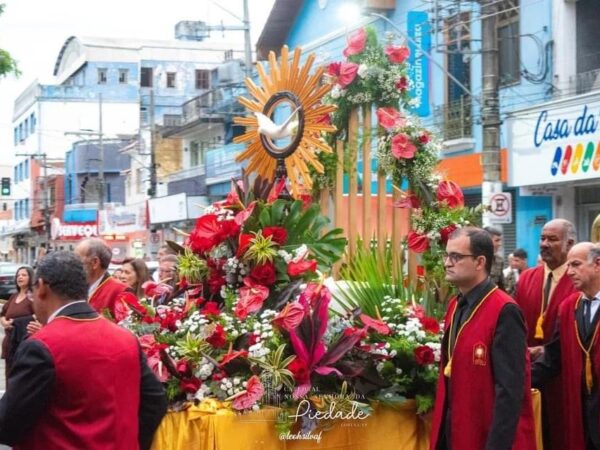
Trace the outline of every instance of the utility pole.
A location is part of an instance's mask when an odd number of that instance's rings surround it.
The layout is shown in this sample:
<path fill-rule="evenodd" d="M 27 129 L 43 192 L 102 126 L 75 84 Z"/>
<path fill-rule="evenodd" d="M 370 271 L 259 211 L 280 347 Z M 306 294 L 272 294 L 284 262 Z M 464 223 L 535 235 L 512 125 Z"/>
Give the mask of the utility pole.
<path fill-rule="evenodd" d="M 150 128 L 150 188 L 148 193 L 150 197 L 155 197 L 157 193 L 156 191 L 157 187 L 156 159 L 155 156 L 155 109 L 154 90 L 150 88 L 150 108 L 149 112 Z"/>
<path fill-rule="evenodd" d="M 482 201 L 483 205 L 489 205 L 491 196 L 495 193 L 502 191 L 501 172 L 500 141 L 499 84 L 499 66 L 496 11 L 498 2 L 494 0 L 481 0 L 482 28 L 482 105 L 481 110 L 483 129 L 483 139 L 482 162 L 483 170 Z M 491 215 L 488 211 L 483 213 L 483 226 L 491 225 Z"/>
<path fill-rule="evenodd" d="M 102 93 L 99 93 L 99 128 L 98 132 L 99 140 L 99 157 L 98 180 L 98 192 L 99 196 L 98 207 L 98 212 L 104 209 L 104 157 L 103 134 L 102 111 Z"/>
<path fill-rule="evenodd" d="M 244 16 L 243 14 L 244 34 L 245 58 L 245 62 L 246 76 L 251 79 L 252 76 L 252 52 L 251 47 L 250 24 L 249 9 L 248 0 L 243 0 Z"/>

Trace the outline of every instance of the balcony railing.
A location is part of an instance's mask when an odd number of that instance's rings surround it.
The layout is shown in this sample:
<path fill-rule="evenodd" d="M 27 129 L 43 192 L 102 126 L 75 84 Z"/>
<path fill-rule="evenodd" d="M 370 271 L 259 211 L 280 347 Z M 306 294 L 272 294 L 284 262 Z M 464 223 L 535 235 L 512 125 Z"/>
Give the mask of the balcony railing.
<path fill-rule="evenodd" d="M 472 107 L 470 97 L 464 96 L 458 100 L 443 106 L 436 107 L 435 112 L 434 124 L 439 128 L 445 141 L 472 137 Z"/>
<path fill-rule="evenodd" d="M 600 69 L 596 69 L 591 71 L 579 73 L 569 78 L 569 85 L 566 90 L 562 90 L 561 95 L 577 95 L 599 90 L 600 90 Z"/>
<path fill-rule="evenodd" d="M 213 115 L 217 104 L 223 100 L 223 92 L 220 88 L 216 90 L 212 90 L 202 94 L 184 103 L 182 107 L 183 111 L 183 123 L 186 124 L 203 117 Z"/>
<path fill-rule="evenodd" d="M 210 150 L 206 153 L 206 185 L 222 182 L 241 174 L 242 164 L 236 162 L 235 158 L 241 151 L 245 149 L 245 145 L 241 144 L 229 144 L 216 149 Z"/>
<path fill-rule="evenodd" d="M 185 179 L 201 176 L 205 174 L 205 165 L 199 165 L 197 166 L 191 167 L 175 172 L 171 173 L 163 178 L 163 182 L 169 183 L 180 180 Z"/>

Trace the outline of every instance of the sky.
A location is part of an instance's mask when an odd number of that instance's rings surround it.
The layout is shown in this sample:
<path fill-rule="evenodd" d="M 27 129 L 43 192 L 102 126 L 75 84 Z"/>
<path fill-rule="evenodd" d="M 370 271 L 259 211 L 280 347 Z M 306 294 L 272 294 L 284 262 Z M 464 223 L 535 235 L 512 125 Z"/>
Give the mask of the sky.
<path fill-rule="evenodd" d="M 148 0 L 1 0 L 6 5 L 4 14 L 0 15 L 0 48 L 9 51 L 18 62 L 22 74 L 18 79 L 12 76 L 0 79 L 0 162 L 7 163 L 7 157 L 12 158 L 12 109 L 15 98 L 30 84 L 37 79 L 42 83 L 53 84 L 52 73 L 57 56 L 66 39 L 71 36 L 113 37 L 151 39 L 173 39 L 175 24 L 182 20 L 201 20 L 209 24 L 241 25 L 239 21 L 217 6 L 221 5 L 239 17 L 243 15 L 243 0 L 170 0 L 164 1 Z M 275 0 L 249 0 L 249 6 L 253 49 Z M 213 32 L 211 39 L 221 42 L 243 42 L 243 31 L 229 31 L 225 36 L 220 32 Z"/>

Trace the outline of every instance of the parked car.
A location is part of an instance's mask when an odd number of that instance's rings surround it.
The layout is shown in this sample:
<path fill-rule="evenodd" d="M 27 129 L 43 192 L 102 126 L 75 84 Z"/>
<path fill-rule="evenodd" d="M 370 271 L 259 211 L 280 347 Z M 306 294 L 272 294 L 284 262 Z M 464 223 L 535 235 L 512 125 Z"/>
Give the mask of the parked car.
<path fill-rule="evenodd" d="M 5 262 L 0 262 L 0 299 L 7 299 L 13 294 L 17 292 L 17 287 L 15 281 L 15 277 L 17 270 L 22 265 L 13 263 Z"/>

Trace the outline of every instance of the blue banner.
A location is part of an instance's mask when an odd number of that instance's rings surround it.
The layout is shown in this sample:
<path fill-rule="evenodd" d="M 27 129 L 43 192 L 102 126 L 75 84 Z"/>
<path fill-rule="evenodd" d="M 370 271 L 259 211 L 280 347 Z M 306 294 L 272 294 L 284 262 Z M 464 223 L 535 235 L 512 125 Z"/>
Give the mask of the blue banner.
<path fill-rule="evenodd" d="M 429 95 L 429 59 L 423 52 L 430 53 L 431 49 L 431 32 L 427 13 L 423 11 L 410 11 L 407 15 L 407 21 L 408 35 L 415 44 L 409 40 L 408 44 L 410 50 L 409 65 L 410 63 L 409 75 L 412 82 L 412 87 L 410 91 L 415 103 L 412 111 L 422 118 L 430 114 Z"/>

